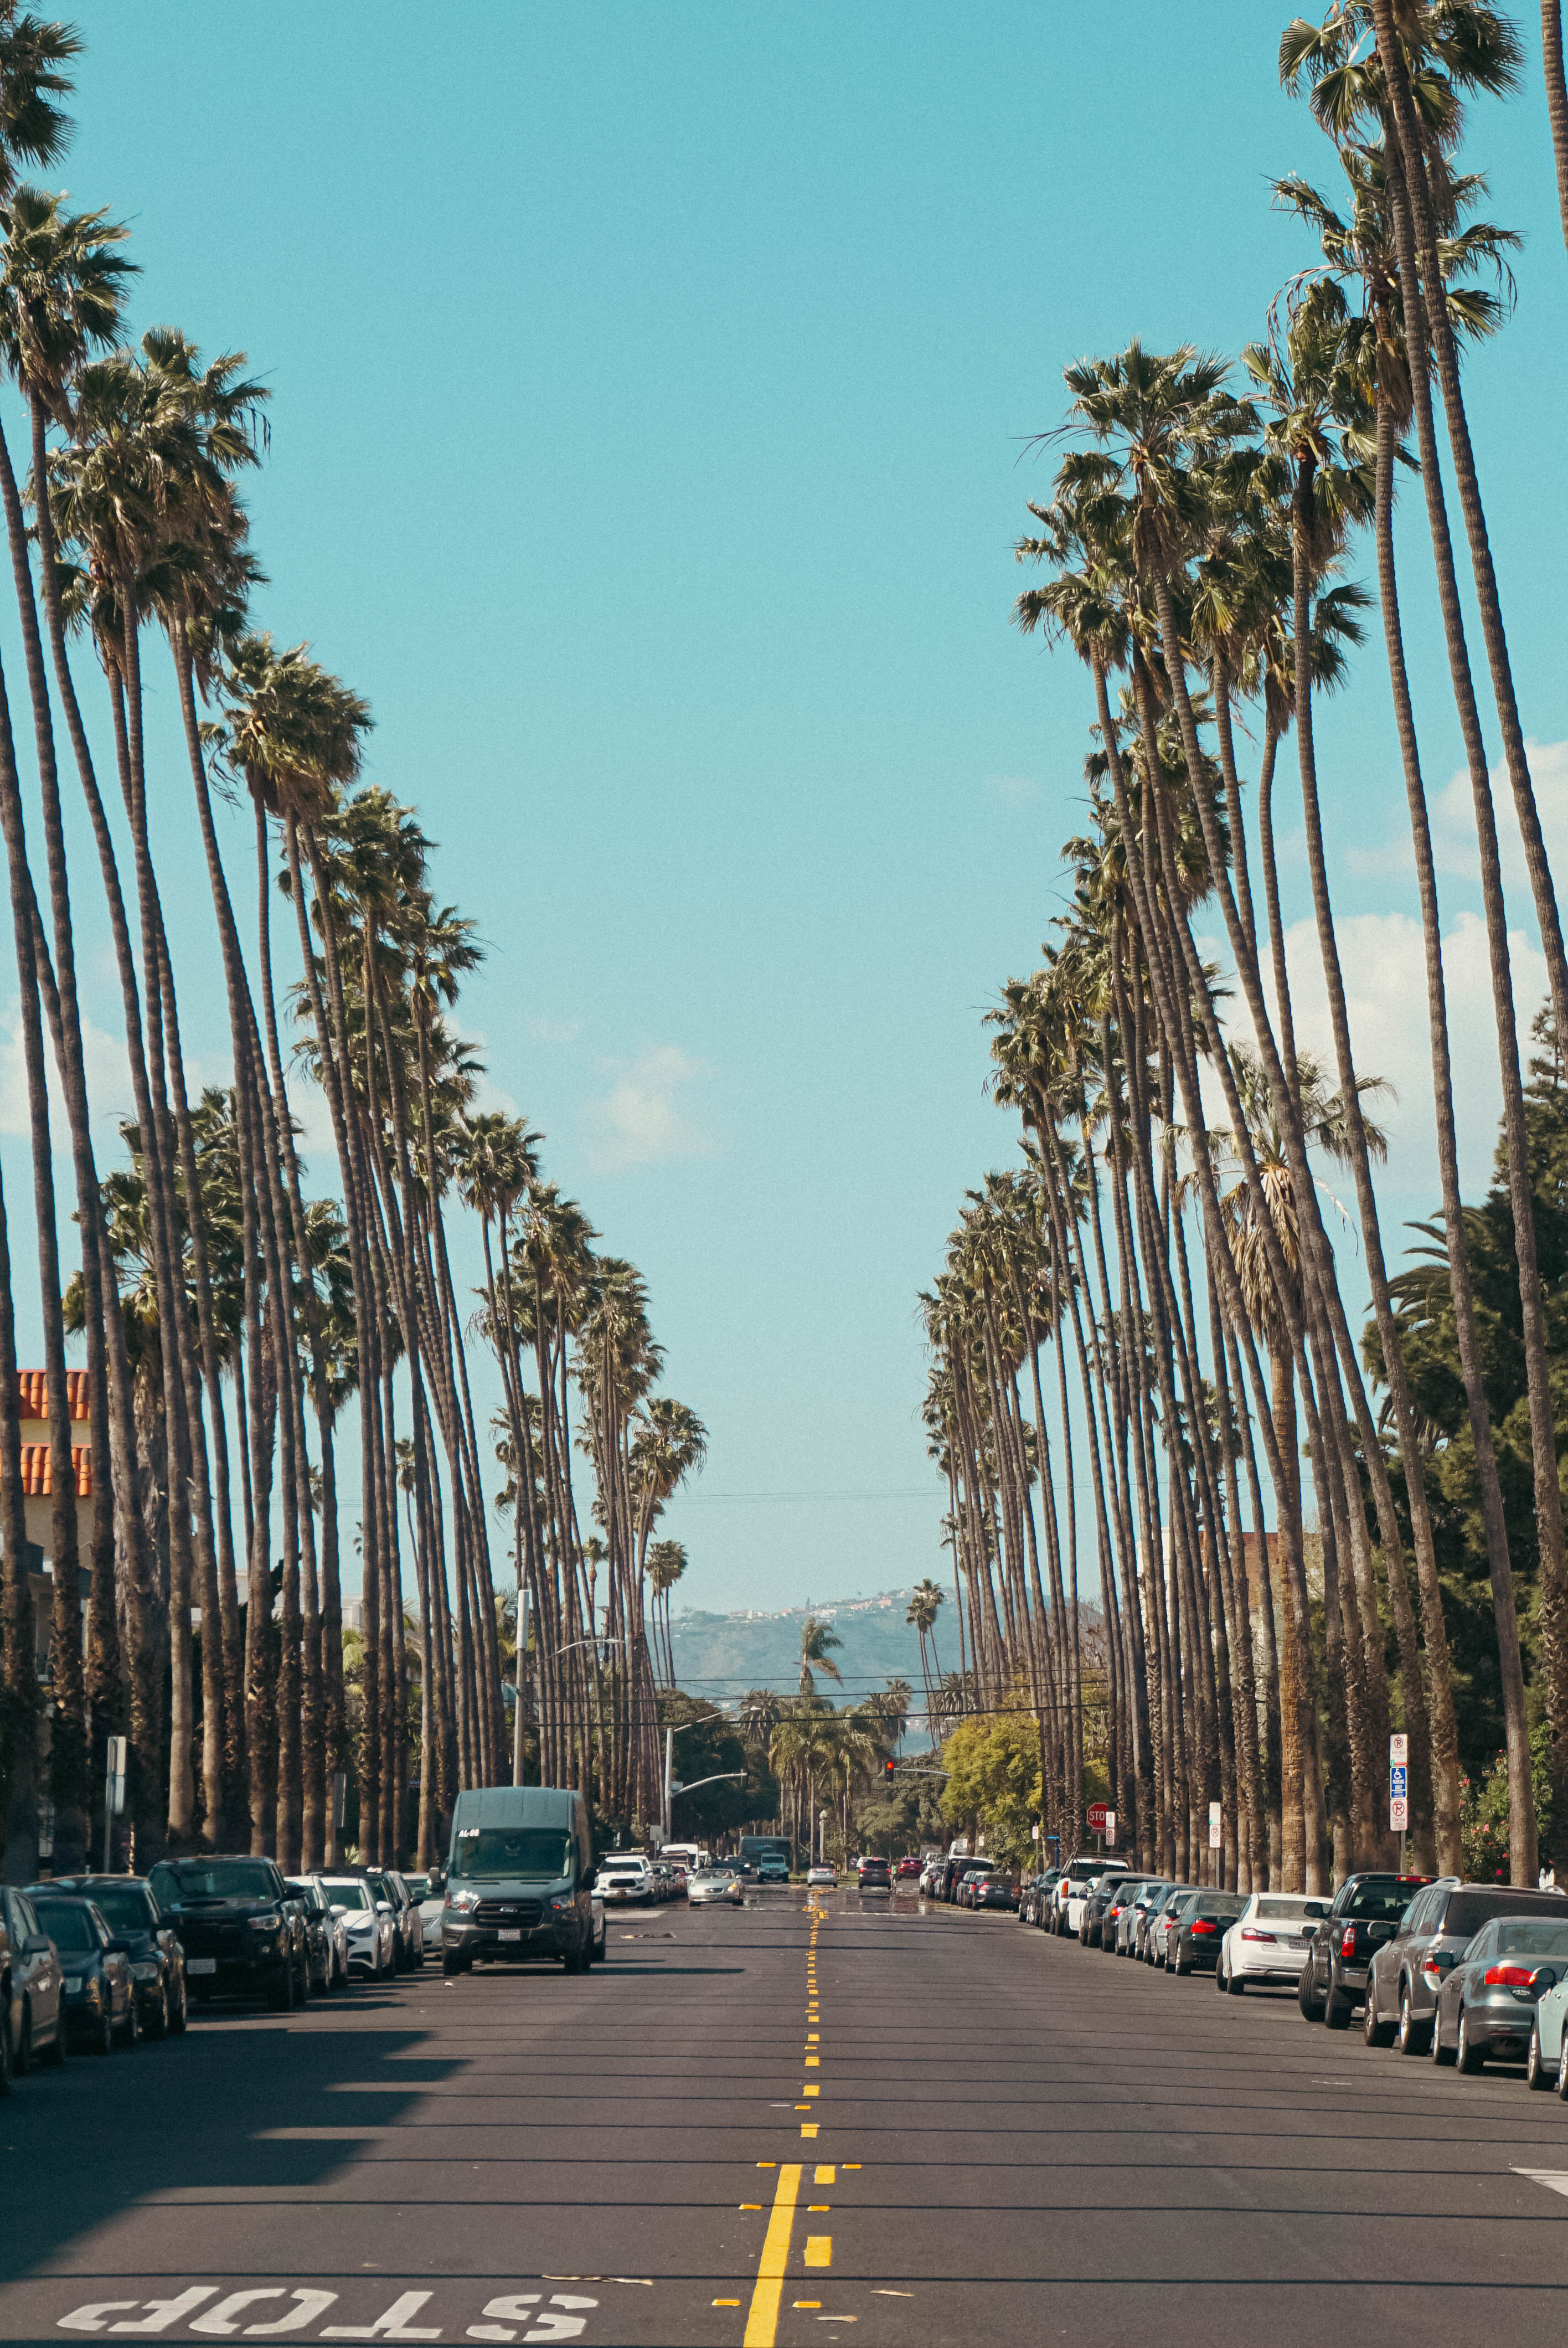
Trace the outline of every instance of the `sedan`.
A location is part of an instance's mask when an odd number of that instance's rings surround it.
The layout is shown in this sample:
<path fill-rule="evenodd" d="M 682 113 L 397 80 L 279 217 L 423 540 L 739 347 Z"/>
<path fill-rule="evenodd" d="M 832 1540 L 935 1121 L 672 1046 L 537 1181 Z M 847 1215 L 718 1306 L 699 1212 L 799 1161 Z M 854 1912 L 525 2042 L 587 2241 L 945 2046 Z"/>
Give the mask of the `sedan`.
<path fill-rule="evenodd" d="M 311 1986 L 325 1993 L 348 1984 L 348 1943 L 345 1919 L 337 1913 L 319 1878 L 289 1879 L 288 1887 L 303 1910 Z"/>
<path fill-rule="evenodd" d="M 397 1938 L 395 1921 L 390 1902 L 377 1899 L 364 1878 L 323 1875 L 319 1879 L 334 1912 L 342 1914 L 345 1922 L 350 1972 L 364 1972 L 375 1979 L 396 1971 Z"/>
<path fill-rule="evenodd" d="M 1095 1941 L 1104 1954 L 1119 1954 L 1118 1938 L 1122 1917 L 1143 1886 L 1143 1879 L 1121 1878 L 1112 1879 L 1090 1906 L 1100 1910 L 1094 1920 Z"/>
<path fill-rule="evenodd" d="M 1224 1937 L 1216 1977 L 1216 1988 L 1234 1996 L 1243 1995 L 1249 1981 L 1262 1986 L 1296 1986 L 1307 1952 L 1307 1923 L 1326 1914 L 1327 1901 L 1296 1894 L 1255 1891 Z"/>
<path fill-rule="evenodd" d="M 1488 2059 L 1522 2063 L 1535 2036 L 1537 2001 L 1568 1974 L 1568 1916 L 1558 1921 L 1536 1916 L 1497 1917 L 1481 1928 L 1441 1982 L 1430 2043 L 1430 2055 L 1437 2064 L 1455 2064 L 1462 2074 L 1481 2072 Z M 1543 2058 L 1537 2054 L 1537 2070 L 1544 2070 Z"/>
<path fill-rule="evenodd" d="M 1145 1962 L 1157 1969 L 1162 1968 L 1165 1962 L 1167 1931 L 1176 1912 L 1195 1894 L 1198 1887 L 1181 1883 L 1172 1887 L 1151 1910 L 1143 1939 L 1143 1952 Z"/>
<path fill-rule="evenodd" d="M 722 1866 L 697 1870 L 688 1880 L 688 1905 L 723 1903 L 743 1906 L 743 1885 L 740 1875 L 731 1867 Z"/>
<path fill-rule="evenodd" d="M 1171 1887 L 1167 1879 L 1152 1878 L 1134 1889 L 1129 1900 L 1119 1915 L 1117 1925 L 1117 1954 L 1141 1961 L 1144 1953 L 1144 1939 L 1150 1916 Z"/>
<path fill-rule="evenodd" d="M 1018 1883 L 1003 1869 L 999 1868 L 988 1871 L 974 1881 L 969 1904 L 976 1910 L 998 1909 L 1010 1911 L 1019 1906 L 1020 1893 Z"/>
<path fill-rule="evenodd" d="M 835 1869 L 829 1866 L 814 1866 L 807 1870 L 805 1880 L 807 1888 L 836 1888 L 837 1880 Z"/>
<path fill-rule="evenodd" d="M 1224 1934 L 1248 1904 L 1246 1896 L 1207 1888 L 1183 1904 L 1171 1921 L 1166 1937 L 1166 1971 L 1174 1976 L 1217 1966 Z"/>
<path fill-rule="evenodd" d="M 34 1895 L 71 1895 L 92 1900 L 109 1926 L 117 1944 L 129 1957 L 142 2031 L 156 2040 L 181 2032 L 187 2027 L 188 2003 L 183 1947 L 170 1920 L 164 1915 L 148 1880 L 137 1877 L 97 1874 L 56 1879 L 32 1887 Z"/>
<path fill-rule="evenodd" d="M 55 1944 L 62 1964 L 67 2030 L 72 2040 L 99 2056 L 109 2054 L 118 2036 L 126 2045 L 136 2045 L 140 2036 L 139 2013 L 129 1957 L 116 1941 L 96 1904 L 85 1899 L 52 1896 L 31 1898 L 41 1929 Z"/>
<path fill-rule="evenodd" d="M 40 2054 L 56 2066 L 64 2062 L 67 2051 L 67 2024 L 63 1974 L 59 1958 L 24 1892 L 0 1886 L 0 1993 L 7 1993 L 0 2003 L 0 2095 L 12 2073 L 25 2074 Z"/>
<path fill-rule="evenodd" d="M 437 1868 L 425 1874 L 408 1874 L 403 1878 L 419 1911 L 424 1951 L 439 1953 L 442 1946 L 442 1924 L 446 1879 L 445 1871 Z"/>

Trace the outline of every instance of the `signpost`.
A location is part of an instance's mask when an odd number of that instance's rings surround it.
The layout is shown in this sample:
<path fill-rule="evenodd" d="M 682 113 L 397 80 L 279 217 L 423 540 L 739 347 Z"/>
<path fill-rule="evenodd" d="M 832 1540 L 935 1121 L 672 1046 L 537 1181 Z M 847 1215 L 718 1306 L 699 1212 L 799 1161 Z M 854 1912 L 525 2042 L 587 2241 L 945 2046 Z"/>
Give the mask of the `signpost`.
<path fill-rule="evenodd" d="M 1107 1810 L 1105 1823 L 1105 1841 L 1107 1849 L 1114 1849 L 1116 1843 L 1117 1814 L 1114 1810 Z"/>
<path fill-rule="evenodd" d="M 1091 1831 L 1100 1838 L 1104 1836 L 1108 1815 L 1107 1806 L 1102 1802 L 1095 1802 L 1089 1807 L 1087 1813 L 1087 1823 Z"/>
<path fill-rule="evenodd" d="M 1208 1848 L 1215 1851 L 1222 1847 L 1222 1805 L 1213 1801 L 1208 1807 Z"/>
<path fill-rule="evenodd" d="M 1401 1733 L 1389 1735 L 1389 1828 L 1399 1835 L 1399 1873 L 1405 1872 L 1405 1838 L 1408 1828 L 1408 1735 Z"/>
<path fill-rule="evenodd" d="M 110 1735 L 107 1740 L 103 1850 L 103 1872 L 109 1873 L 111 1865 L 112 1818 L 123 1812 L 125 1801 L 125 1776 L 127 1758 L 127 1738 L 123 1735 Z"/>

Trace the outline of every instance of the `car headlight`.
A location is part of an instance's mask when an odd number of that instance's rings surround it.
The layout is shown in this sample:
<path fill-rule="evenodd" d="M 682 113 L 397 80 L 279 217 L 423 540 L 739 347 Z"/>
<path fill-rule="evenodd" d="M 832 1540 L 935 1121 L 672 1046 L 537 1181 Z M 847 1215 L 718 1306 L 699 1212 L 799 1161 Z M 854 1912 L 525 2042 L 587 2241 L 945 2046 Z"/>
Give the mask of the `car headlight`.
<path fill-rule="evenodd" d="M 462 1912 L 467 1912 L 477 1908 L 479 1903 L 479 1894 L 471 1889 L 447 1893 L 446 1902 L 447 1908 Z"/>
<path fill-rule="evenodd" d="M 68 1994 L 80 1993 L 84 1985 L 82 1976 L 63 1976 L 63 1988 Z"/>
<path fill-rule="evenodd" d="M 133 1976 L 138 1982 L 154 1982 L 159 1979 L 160 1968 L 157 1961 L 144 1961 L 132 1963 L 131 1969 Z"/>
<path fill-rule="evenodd" d="M 282 1920 L 279 1912 L 273 1911 L 249 1919 L 250 1929 L 269 1932 L 275 1932 L 282 1928 Z"/>
<path fill-rule="evenodd" d="M 553 1895 L 549 1901 L 550 1910 L 557 1912 L 569 1912 L 575 1908 L 576 1902 L 575 1894 Z"/>

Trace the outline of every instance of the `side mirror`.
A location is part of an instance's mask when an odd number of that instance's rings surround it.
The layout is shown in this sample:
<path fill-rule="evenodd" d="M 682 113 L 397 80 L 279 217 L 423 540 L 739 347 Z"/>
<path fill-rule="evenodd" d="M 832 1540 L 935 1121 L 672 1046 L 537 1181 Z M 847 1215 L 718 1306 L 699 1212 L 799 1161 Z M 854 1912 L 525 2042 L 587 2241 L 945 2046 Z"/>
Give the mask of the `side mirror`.
<path fill-rule="evenodd" d="M 36 1933 L 26 1936 L 22 1943 L 22 1954 L 28 1957 L 47 1955 L 53 1952 L 53 1943 L 46 1935 Z"/>
<path fill-rule="evenodd" d="M 1303 1940 L 1311 1941 L 1316 1937 L 1317 1927 L 1316 1923 L 1310 1922 L 1305 1922 L 1303 1928 Z"/>
<path fill-rule="evenodd" d="M 107 1944 L 107 1952 L 127 1954 L 130 1952 L 130 1942 L 123 1938 L 113 1938 Z"/>
<path fill-rule="evenodd" d="M 1368 1930 L 1368 1941 L 1373 1943 L 1385 1943 L 1395 1937 L 1397 1930 L 1395 1923 L 1386 1921 L 1369 1923 Z"/>
<path fill-rule="evenodd" d="M 1303 1913 L 1306 1917 L 1321 1919 L 1327 1915 L 1327 1903 L 1318 1900 L 1309 1900 L 1305 1905 Z"/>
<path fill-rule="evenodd" d="M 344 1906 L 335 1903 L 331 1906 L 329 1912 L 334 1918 L 343 1916 L 347 1911 Z"/>
<path fill-rule="evenodd" d="M 391 1915 L 394 1911 L 390 1902 L 383 1900 L 377 1902 L 375 1908 L 375 1913 L 379 1915 Z"/>
<path fill-rule="evenodd" d="M 429 1892 L 432 1896 L 438 1895 L 444 1891 L 446 1884 L 446 1873 L 444 1869 L 435 1869 L 430 1871 L 427 1879 Z"/>

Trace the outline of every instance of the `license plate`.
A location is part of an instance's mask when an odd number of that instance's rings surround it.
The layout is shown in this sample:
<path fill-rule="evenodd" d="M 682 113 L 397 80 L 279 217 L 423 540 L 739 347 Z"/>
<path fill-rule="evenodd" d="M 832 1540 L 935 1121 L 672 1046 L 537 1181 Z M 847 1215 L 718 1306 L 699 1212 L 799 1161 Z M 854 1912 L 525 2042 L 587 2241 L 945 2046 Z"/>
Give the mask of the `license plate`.
<path fill-rule="evenodd" d="M 501 1928 L 497 1933 L 497 1940 L 501 1941 L 520 1941 L 521 1932 L 519 1928 Z"/>
<path fill-rule="evenodd" d="M 185 1971 L 191 1976 L 214 1975 L 217 1970 L 217 1960 L 210 1957 L 193 1957 L 187 1960 Z"/>
<path fill-rule="evenodd" d="M 1306 1944 L 1305 1937 L 1300 1935 L 1290 1935 L 1286 1938 L 1286 1945 L 1294 1948 L 1304 1948 Z"/>

